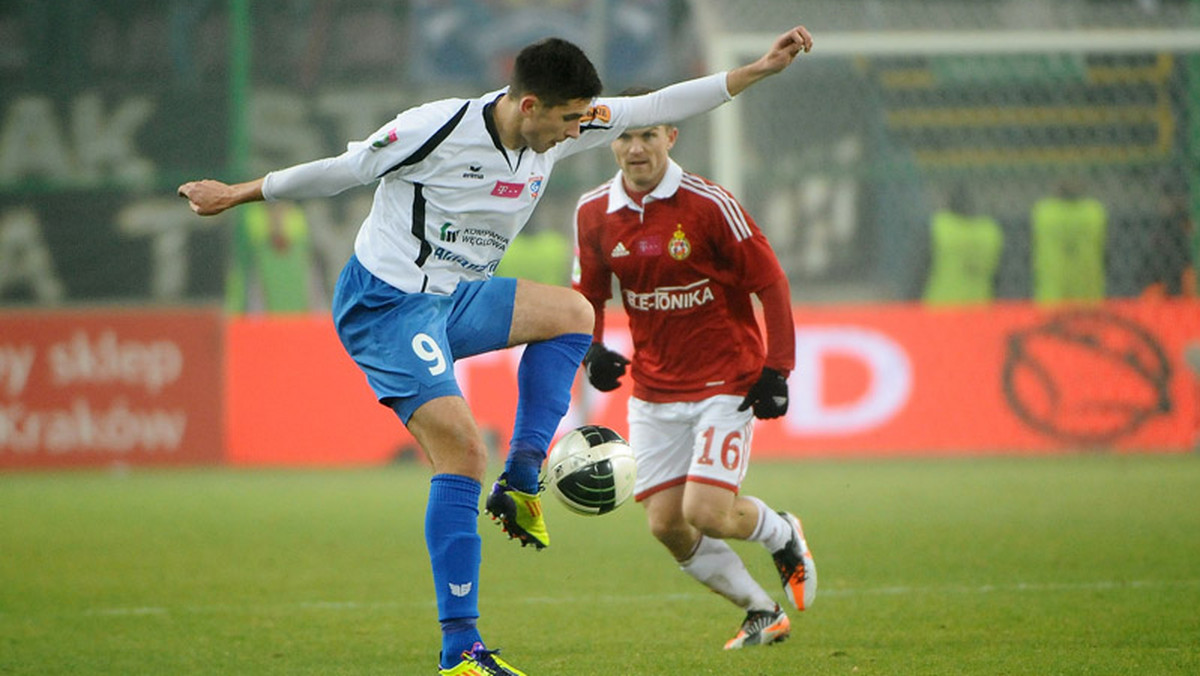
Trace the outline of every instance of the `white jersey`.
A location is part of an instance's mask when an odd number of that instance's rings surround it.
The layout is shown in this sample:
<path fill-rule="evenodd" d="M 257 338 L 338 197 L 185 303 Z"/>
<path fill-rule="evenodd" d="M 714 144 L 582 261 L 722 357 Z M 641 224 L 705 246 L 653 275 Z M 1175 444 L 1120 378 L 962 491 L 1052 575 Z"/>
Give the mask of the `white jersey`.
<path fill-rule="evenodd" d="M 674 85 L 642 97 L 598 98 L 581 126 L 580 137 L 562 141 L 543 153 L 504 148 L 494 125 L 492 109 L 506 90 L 495 91 L 476 99 L 445 99 L 404 111 L 365 141 L 351 143 L 344 154 L 268 174 L 262 188 L 266 199 L 313 197 L 335 194 L 352 186 L 378 182 L 372 207 L 355 240 L 355 254 L 365 269 L 401 291 L 450 294 L 460 281 L 488 279 L 493 274 L 509 244 L 526 223 L 547 186 L 554 164 L 564 157 L 611 142 L 625 129 L 678 120 L 710 109 L 730 99 L 723 73 Z"/>

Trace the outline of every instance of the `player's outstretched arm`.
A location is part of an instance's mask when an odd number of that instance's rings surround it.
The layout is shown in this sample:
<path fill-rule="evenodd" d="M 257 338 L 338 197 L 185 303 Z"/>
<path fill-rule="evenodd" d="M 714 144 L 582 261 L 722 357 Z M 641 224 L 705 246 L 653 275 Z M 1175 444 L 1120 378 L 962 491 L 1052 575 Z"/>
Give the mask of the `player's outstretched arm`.
<path fill-rule="evenodd" d="M 764 55 L 754 62 L 729 71 L 727 75 L 726 85 L 730 95 L 735 96 L 753 84 L 788 67 L 801 51 L 808 53 L 813 45 L 812 36 L 803 25 L 795 27 L 779 36 Z"/>
<path fill-rule="evenodd" d="M 264 199 L 262 190 L 263 178 L 247 182 L 230 185 L 217 180 L 207 179 L 183 183 L 177 190 L 178 194 L 188 200 L 190 208 L 199 215 L 204 216 L 216 215 L 227 209 L 247 202 L 260 201 Z"/>

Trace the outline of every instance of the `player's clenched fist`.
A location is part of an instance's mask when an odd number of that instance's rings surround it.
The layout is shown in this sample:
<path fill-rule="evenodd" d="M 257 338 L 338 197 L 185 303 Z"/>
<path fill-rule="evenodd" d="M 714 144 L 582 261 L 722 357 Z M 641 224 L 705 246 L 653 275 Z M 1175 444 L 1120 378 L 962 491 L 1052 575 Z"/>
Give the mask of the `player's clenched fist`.
<path fill-rule="evenodd" d="M 185 183 L 179 186 L 177 193 L 189 201 L 189 206 L 197 215 L 207 216 L 216 215 L 229 208 L 243 203 L 262 200 L 262 179 L 233 185 L 210 179 Z"/>
<path fill-rule="evenodd" d="M 619 380 L 626 372 L 626 368 L 630 361 L 622 355 L 605 347 L 602 343 L 594 342 L 590 347 L 583 361 L 589 382 L 598 390 L 606 392 L 619 388 Z"/>
<path fill-rule="evenodd" d="M 789 392 L 785 376 L 777 370 L 768 367 L 764 367 L 758 380 L 752 387 L 739 406 L 737 410 L 742 411 L 752 407 L 756 418 L 763 419 L 769 419 L 779 417 L 785 414 L 788 408 Z"/>

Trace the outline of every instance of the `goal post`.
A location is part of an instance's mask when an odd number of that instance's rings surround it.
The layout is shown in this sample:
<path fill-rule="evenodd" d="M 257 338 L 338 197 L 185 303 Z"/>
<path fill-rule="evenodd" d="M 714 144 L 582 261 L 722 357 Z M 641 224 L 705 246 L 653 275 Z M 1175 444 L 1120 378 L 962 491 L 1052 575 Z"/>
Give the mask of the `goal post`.
<path fill-rule="evenodd" d="M 1016 247 L 1025 243 L 1030 204 L 1063 179 L 1082 179 L 1089 192 L 1103 196 L 1117 225 L 1114 238 L 1123 255 L 1114 261 L 1112 295 L 1133 296 L 1164 272 L 1158 266 L 1164 201 L 1181 191 L 1192 220 L 1200 223 L 1200 28 L 1189 25 L 1075 28 L 846 30 L 814 31 L 815 48 L 777 82 L 755 89 L 713 113 L 709 149 L 710 175 L 746 201 L 779 249 L 800 298 L 877 300 L 913 297 L 911 240 L 953 183 L 969 183 L 982 206 L 1006 224 Z M 729 69 L 756 59 L 783 29 L 724 32 L 714 11 L 700 11 L 711 69 Z M 1001 272 L 1001 296 L 1028 297 L 1028 269 L 1020 262 Z"/>

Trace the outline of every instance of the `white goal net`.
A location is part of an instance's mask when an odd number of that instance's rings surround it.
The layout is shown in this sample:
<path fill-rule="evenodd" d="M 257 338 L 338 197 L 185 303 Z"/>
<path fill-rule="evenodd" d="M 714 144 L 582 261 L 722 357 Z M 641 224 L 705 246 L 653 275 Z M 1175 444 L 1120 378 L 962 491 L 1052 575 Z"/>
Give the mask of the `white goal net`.
<path fill-rule="evenodd" d="M 778 81 L 752 90 L 716 113 L 711 126 L 710 175 L 737 193 L 768 233 L 791 276 L 795 295 L 802 300 L 881 300 L 915 298 L 922 280 L 921 239 L 927 235 L 929 216 L 953 187 L 965 187 L 980 210 L 996 218 L 1005 230 L 1006 252 L 996 280 L 1000 297 L 1029 298 L 1029 212 L 1034 202 L 1068 181 L 1105 203 L 1109 216 L 1108 291 L 1111 296 L 1137 296 L 1156 283 L 1175 293 L 1191 245 L 1183 225 L 1195 211 L 1197 148 L 1200 143 L 1200 5 L 1192 2 L 1087 0 L 964 2 L 941 0 L 893 0 L 871 2 L 764 0 L 748 4 L 698 0 L 691 4 L 713 68 L 729 68 L 755 59 L 778 33 L 799 21 L 814 33 L 815 49 Z"/>

